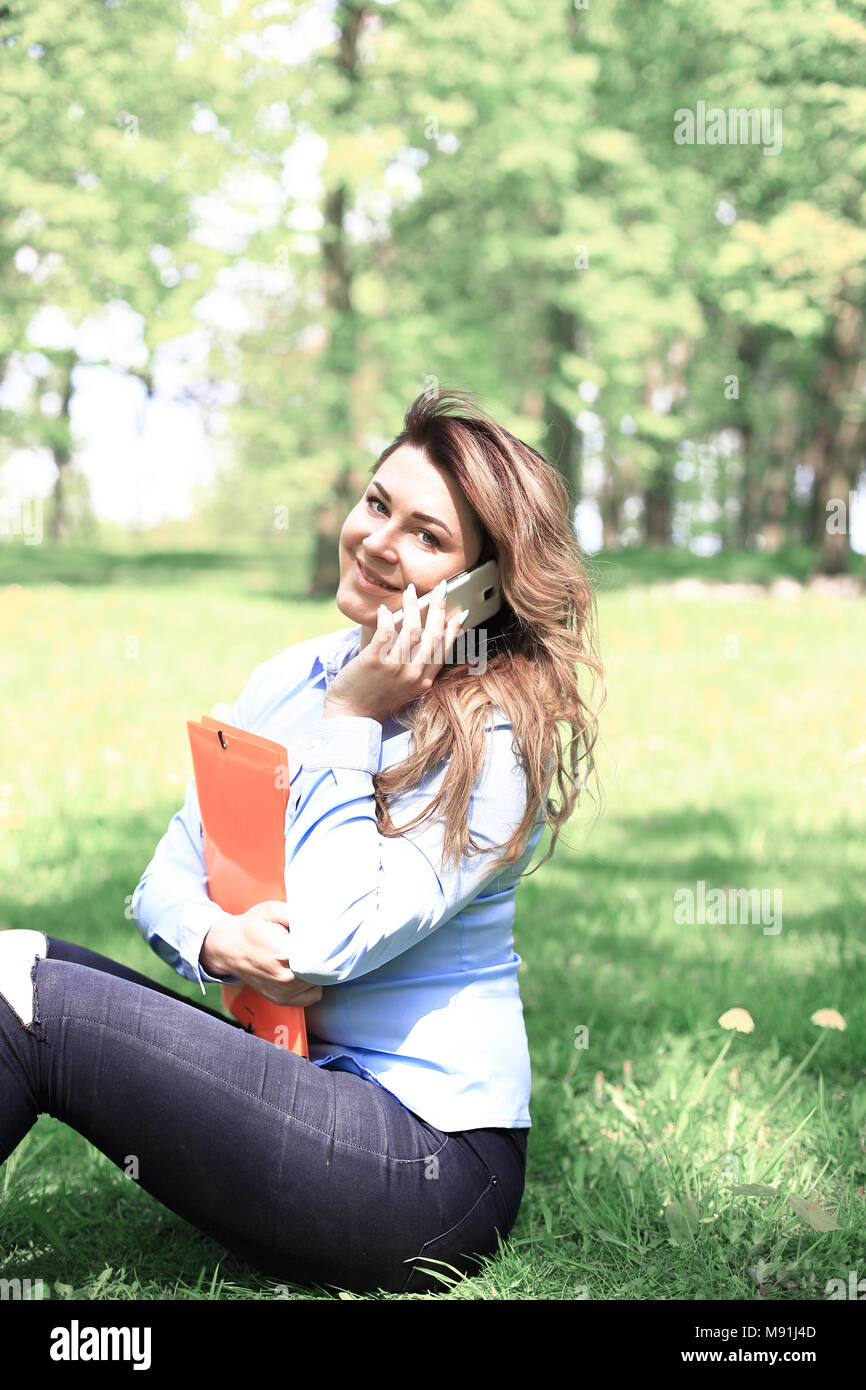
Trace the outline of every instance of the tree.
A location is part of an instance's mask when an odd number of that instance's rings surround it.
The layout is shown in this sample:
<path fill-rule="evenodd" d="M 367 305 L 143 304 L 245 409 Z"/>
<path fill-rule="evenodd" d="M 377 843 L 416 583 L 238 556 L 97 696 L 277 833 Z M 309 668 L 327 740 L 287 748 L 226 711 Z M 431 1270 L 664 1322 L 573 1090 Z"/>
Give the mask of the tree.
<path fill-rule="evenodd" d="M 178 7 L 170 0 L 138 0 L 137 5 L 67 6 L 54 0 L 9 0 L 0 15 L 0 48 L 4 95 L 0 131 L 0 290 L 6 311 L 0 324 L 0 360 L 6 370 L 26 370 L 36 346 L 50 371 L 34 376 L 24 409 L 0 412 L 0 430 L 8 446 L 41 445 L 50 448 L 57 470 L 51 529 L 56 538 L 64 532 L 64 479 L 74 454 L 69 409 L 79 365 L 109 358 L 82 357 L 80 327 L 120 303 L 141 315 L 143 342 L 139 360 L 129 365 L 150 385 L 153 357 L 160 344 L 190 330 L 192 308 L 226 257 L 197 238 L 193 198 L 217 184 L 223 164 L 220 129 L 205 119 L 216 96 L 227 109 L 236 109 L 242 80 L 224 51 L 225 32 L 201 5 L 193 12 L 202 28 L 194 44 L 178 32 Z M 42 409 L 48 396 L 62 403 L 57 416 Z"/>

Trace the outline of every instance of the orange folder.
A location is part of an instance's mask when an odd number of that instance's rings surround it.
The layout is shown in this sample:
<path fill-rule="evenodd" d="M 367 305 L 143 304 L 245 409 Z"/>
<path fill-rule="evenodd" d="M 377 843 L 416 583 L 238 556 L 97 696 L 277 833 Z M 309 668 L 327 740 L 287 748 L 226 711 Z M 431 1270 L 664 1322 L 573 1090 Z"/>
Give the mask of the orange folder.
<path fill-rule="evenodd" d="M 239 915 L 265 900 L 285 900 L 285 819 L 289 794 L 288 755 L 283 745 L 204 715 L 200 722 L 187 721 L 203 834 L 203 850 L 211 900 L 229 914 Z M 222 985 L 223 1004 L 229 1012 L 256 1035 L 308 1058 L 309 1054 L 303 1007 L 276 1005 L 243 983 Z"/>

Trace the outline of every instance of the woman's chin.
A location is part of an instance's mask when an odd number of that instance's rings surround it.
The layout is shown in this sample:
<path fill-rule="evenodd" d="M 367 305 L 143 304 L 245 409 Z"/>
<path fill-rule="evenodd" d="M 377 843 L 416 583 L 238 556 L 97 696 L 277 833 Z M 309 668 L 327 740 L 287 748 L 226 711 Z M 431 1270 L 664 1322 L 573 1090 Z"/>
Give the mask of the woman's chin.
<path fill-rule="evenodd" d="M 341 582 L 335 597 L 336 604 L 341 613 L 348 619 L 356 624 L 371 626 L 376 626 L 376 613 L 378 605 L 375 600 L 366 599 L 354 590 L 350 582 Z"/>

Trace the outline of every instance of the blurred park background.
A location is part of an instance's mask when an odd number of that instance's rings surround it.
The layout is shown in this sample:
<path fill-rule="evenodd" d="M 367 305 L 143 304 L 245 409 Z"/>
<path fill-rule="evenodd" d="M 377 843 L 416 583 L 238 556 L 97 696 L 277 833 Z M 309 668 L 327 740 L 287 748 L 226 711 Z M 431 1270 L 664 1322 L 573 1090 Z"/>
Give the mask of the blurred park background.
<path fill-rule="evenodd" d="M 562 471 L 596 591 L 609 696 L 597 749 L 604 816 L 582 803 L 551 861 L 518 892 L 515 939 L 533 1068 L 529 1185 L 510 1252 L 453 1297 L 665 1299 L 817 1298 L 860 1259 L 866 1186 L 863 955 L 866 740 L 864 573 L 866 3 L 736 0 L 710 7 L 665 0 L 342 3 L 10 0 L 0 5 L 0 627 L 4 733 L 0 799 L 0 927 L 35 927 L 105 952 L 196 998 L 146 947 L 131 920 L 130 896 L 191 775 L 185 719 L 227 712 L 257 664 L 293 642 L 347 625 L 334 603 L 339 528 L 411 400 L 424 389 L 462 389 Z M 150 1198 L 74 1132 L 45 1115 L 3 1169 L 3 1268 L 52 1280 L 58 1297 L 273 1297 L 273 1289 Z M 677 924 L 673 895 L 700 882 L 781 893 L 782 926 Z M 756 113 L 747 144 L 716 139 L 730 109 Z M 718 1021 L 733 1005 L 750 1011 L 755 1030 L 735 1039 Z M 848 1028 L 816 1034 L 817 1009 L 838 1009 Z"/>
<path fill-rule="evenodd" d="M 338 530 L 378 452 L 398 432 L 407 402 L 427 387 L 471 389 L 495 417 L 550 458 L 565 476 L 585 549 L 776 556 L 771 568 L 799 575 L 864 571 L 866 497 L 861 468 L 866 427 L 864 144 L 866 6 L 846 0 L 740 0 L 708 9 L 673 0 L 604 3 L 462 0 L 460 4 L 115 0 L 73 7 L 51 0 L 2 5 L 0 423 L 2 536 L 26 574 L 36 544 L 130 553 L 157 550 L 276 555 L 287 587 L 300 597 L 334 591 Z M 691 144 L 683 138 L 684 110 L 698 118 Z M 710 114 L 743 113 L 722 131 Z"/>

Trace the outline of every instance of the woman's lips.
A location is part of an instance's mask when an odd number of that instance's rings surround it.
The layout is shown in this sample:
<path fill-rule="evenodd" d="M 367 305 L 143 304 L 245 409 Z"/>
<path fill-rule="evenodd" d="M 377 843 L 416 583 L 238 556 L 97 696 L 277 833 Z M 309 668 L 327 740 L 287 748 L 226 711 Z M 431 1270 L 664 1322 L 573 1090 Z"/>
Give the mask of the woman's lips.
<path fill-rule="evenodd" d="M 373 582 L 367 578 L 362 569 L 360 563 L 356 558 L 355 563 L 356 579 L 361 587 L 373 592 L 383 593 L 394 592 L 400 592 L 395 586 L 388 586 Z"/>

